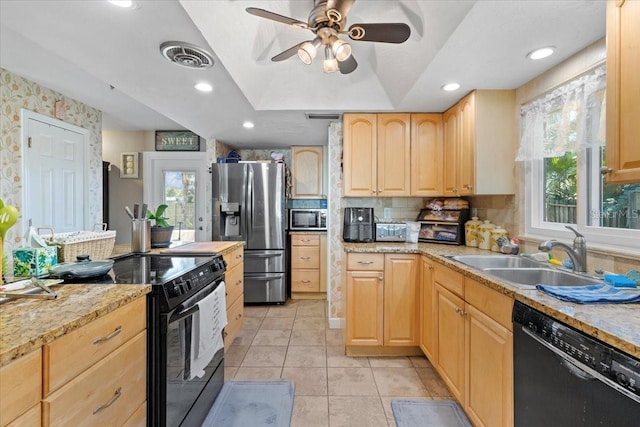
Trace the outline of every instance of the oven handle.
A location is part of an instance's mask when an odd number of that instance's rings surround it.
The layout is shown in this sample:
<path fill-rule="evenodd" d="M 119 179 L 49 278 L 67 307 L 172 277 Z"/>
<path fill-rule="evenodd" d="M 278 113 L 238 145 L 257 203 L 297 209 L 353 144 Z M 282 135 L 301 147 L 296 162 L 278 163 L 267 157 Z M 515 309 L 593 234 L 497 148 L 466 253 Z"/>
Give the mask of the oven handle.
<path fill-rule="evenodd" d="M 199 311 L 199 307 L 196 303 L 196 305 L 181 311 L 177 313 L 172 314 L 170 318 L 169 319 L 169 323 L 173 323 L 177 321 L 181 320 L 192 315 L 198 311 Z"/>
<path fill-rule="evenodd" d="M 579 370 L 584 372 L 579 377 L 583 379 L 586 374 L 600 381 L 635 401 L 640 403 L 640 397 L 632 393 L 623 387 L 584 364 L 572 358 L 571 357 L 537 336 L 526 327 L 525 326 L 521 326 L 523 332 L 543 346 L 561 358 L 569 364 L 573 365 L 574 369 Z M 569 369 L 572 374 L 576 375 L 573 369 Z M 564 362 L 563 366 L 567 366 Z"/>

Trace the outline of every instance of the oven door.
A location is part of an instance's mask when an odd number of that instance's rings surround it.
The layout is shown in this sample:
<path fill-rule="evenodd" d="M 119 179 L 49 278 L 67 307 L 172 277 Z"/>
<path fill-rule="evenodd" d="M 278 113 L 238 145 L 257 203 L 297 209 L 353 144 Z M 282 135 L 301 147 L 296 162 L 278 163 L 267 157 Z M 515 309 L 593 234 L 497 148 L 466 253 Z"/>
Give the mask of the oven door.
<path fill-rule="evenodd" d="M 191 349 L 191 334 L 194 315 L 197 311 L 197 302 L 213 291 L 218 284 L 214 283 L 206 287 L 200 292 L 170 312 L 160 315 L 160 333 L 155 341 L 159 344 L 149 357 L 150 386 L 149 391 L 150 401 L 149 415 L 148 426 L 188 426 L 201 425 L 211 408 L 224 383 L 224 349 L 219 350 L 206 367 L 204 376 L 190 378 L 189 354 L 187 349 Z"/>

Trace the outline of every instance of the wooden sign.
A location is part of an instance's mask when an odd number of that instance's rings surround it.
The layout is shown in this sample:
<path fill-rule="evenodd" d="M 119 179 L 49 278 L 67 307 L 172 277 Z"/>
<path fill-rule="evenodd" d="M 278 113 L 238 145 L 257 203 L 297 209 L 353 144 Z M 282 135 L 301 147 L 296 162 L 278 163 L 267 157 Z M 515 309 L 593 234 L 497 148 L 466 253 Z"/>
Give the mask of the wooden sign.
<path fill-rule="evenodd" d="M 156 151 L 199 151 L 199 136 L 192 132 L 188 131 L 156 131 L 155 141 Z"/>

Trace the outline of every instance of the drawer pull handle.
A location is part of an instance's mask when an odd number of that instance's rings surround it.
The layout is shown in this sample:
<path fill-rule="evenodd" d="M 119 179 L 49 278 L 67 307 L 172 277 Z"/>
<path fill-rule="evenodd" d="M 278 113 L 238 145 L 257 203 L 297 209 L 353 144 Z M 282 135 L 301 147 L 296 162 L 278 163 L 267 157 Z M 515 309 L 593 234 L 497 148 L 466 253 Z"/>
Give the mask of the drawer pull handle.
<path fill-rule="evenodd" d="M 359 261 L 356 263 L 366 265 L 372 264 L 375 262 L 371 261 Z"/>
<path fill-rule="evenodd" d="M 310 283 L 310 280 L 301 280 L 302 283 Z"/>
<path fill-rule="evenodd" d="M 462 316 L 465 316 L 467 314 L 464 310 L 457 307 L 455 309 L 456 313 L 457 313 Z"/>
<path fill-rule="evenodd" d="M 310 259 L 310 257 L 300 257 L 300 259 L 306 260 Z"/>
<path fill-rule="evenodd" d="M 243 255 L 239 254 L 234 258 L 239 259 L 243 258 L 242 257 L 242 256 Z"/>
<path fill-rule="evenodd" d="M 238 280 L 236 283 L 236 285 L 238 285 L 242 284 L 242 280 Z"/>
<path fill-rule="evenodd" d="M 93 411 L 93 415 L 95 415 L 107 408 L 117 401 L 121 396 L 122 394 L 121 387 L 119 387 L 115 392 L 114 396 L 106 403 L 97 408 Z"/>
<path fill-rule="evenodd" d="M 122 330 L 122 326 L 117 326 L 114 331 L 107 335 L 103 337 L 96 338 L 93 342 L 93 344 L 98 344 L 109 340 L 120 334 Z"/>
<path fill-rule="evenodd" d="M 236 320 L 238 320 L 242 318 L 242 314 L 238 314 L 238 317 L 237 315 Z"/>
<path fill-rule="evenodd" d="M 302 242 L 311 242 L 311 240 L 309 239 L 301 239 Z"/>
<path fill-rule="evenodd" d="M 227 337 L 228 335 L 227 331 L 223 331 L 223 339 Z"/>

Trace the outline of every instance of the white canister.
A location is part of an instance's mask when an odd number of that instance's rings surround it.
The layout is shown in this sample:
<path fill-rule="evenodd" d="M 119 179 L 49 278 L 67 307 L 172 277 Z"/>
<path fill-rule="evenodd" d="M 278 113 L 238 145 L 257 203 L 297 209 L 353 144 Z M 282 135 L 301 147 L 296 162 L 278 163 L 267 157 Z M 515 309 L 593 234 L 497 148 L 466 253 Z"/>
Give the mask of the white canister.
<path fill-rule="evenodd" d="M 490 250 L 491 246 L 491 230 L 496 226 L 489 221 L 491 220 L 485 220 L 478 228 L 478 247 L 481 249 Z"/>
<path fill-rule="evenodd" d="M 500 246 L 497 241 L 502 237 L 506 238 L 508 243 L 508 233 L 506 229 L 502 228 L 502 226 L 498 225 L 490 231 L 491 251 L 496 252 L 500 252 Z"/>
<path fill-rule="evenodd" d="M 465 223 L 465 245 L 471 247 L 478 247 L 478 232 L 479 232 L 478 228 L 482 223 L 476 215 L 470 220 Z"/>

